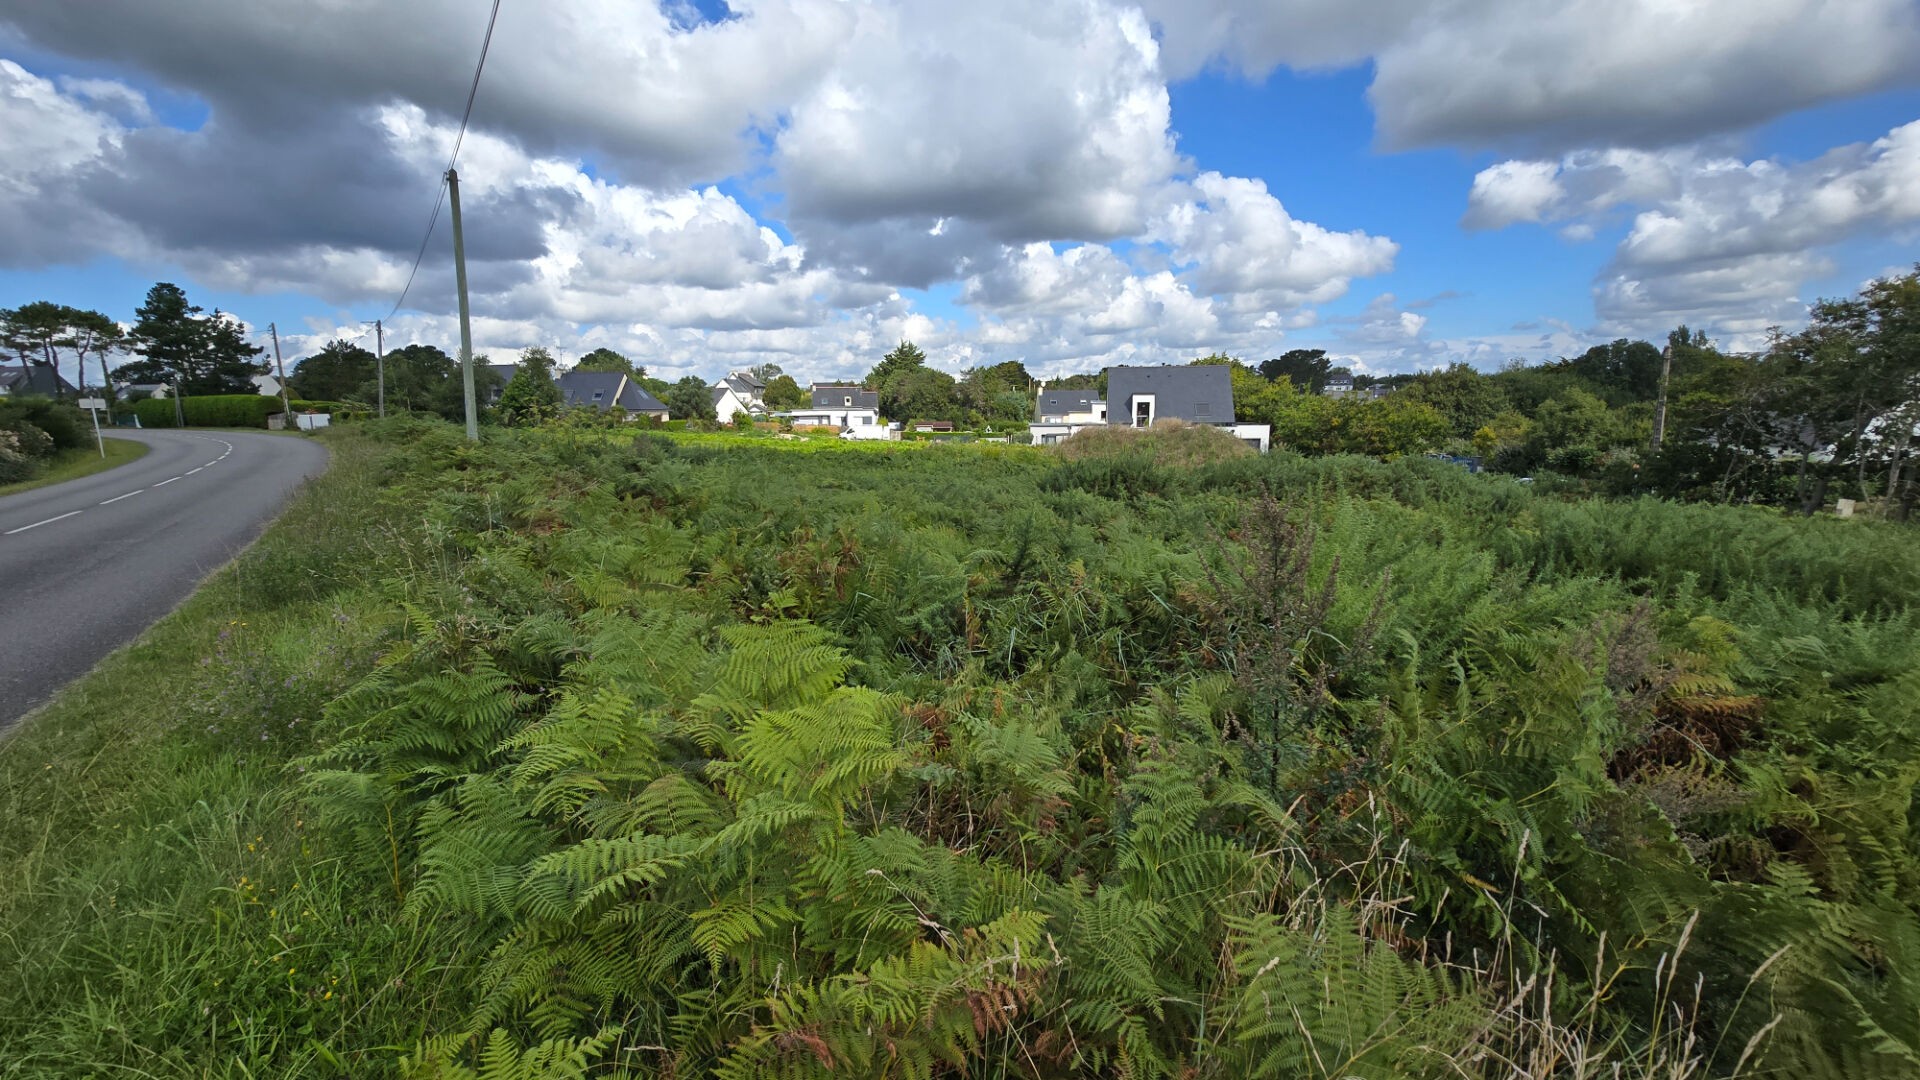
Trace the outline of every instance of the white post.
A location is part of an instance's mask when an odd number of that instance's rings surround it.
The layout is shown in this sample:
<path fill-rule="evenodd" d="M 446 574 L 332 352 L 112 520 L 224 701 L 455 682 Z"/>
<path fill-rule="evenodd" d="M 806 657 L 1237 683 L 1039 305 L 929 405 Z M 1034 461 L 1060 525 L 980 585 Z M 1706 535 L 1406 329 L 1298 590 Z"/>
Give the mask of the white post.
<path fill-rule="evenodd" d="M 81 407 L 87 409 L 92 419 L 96 436 L 96 440 L 102 459 L 106 457 L 103 438 L 98 420 L 98 412 L 106 407 L 108 402 L 103 398 L 81 398 L 77 404 Z"/>

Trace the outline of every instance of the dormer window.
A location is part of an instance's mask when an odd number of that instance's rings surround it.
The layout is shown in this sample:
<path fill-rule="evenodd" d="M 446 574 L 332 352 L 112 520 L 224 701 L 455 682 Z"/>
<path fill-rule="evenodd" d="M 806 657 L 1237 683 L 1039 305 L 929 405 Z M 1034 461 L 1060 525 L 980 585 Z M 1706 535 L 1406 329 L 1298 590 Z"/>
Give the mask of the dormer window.
<path fill-rule="evenodd" d="M 595 402 L 599 402 L 604 397 L 604 391 L 598 390 L 593 392 L 592 399 Z"/>
<path fill-rule="evenodd" d="M 850 408 L 853 404 L 853 399 L 850 395 L 843 398 L 843 405 Z"/>

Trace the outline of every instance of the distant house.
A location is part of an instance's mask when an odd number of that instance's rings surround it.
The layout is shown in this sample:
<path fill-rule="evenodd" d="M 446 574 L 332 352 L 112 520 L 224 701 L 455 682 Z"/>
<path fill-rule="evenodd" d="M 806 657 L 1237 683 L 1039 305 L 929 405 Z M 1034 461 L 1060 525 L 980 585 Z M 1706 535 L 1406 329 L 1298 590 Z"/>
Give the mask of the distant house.
<path fill-rule="evenodd" d="M 797 426 L 835 427 L 840 429 L 843 438 L 879 440 L 897 438 L 898 427 L 881 422 L 878 409 L 879 401 L 878 392 L 854 384 L 813 384 L 810 395 L 812 403 L 807 407 L 778 415 Z"/>
<path fill-rule="evenodd" d="M 1104 424 L 1107 420 L 1107 405 L 1097 392 L 1090 390 L 1047 390 L 1043 381 L 1036 402 L 1035 421 L 1041 423 L 1079 425 Z"/>
<path fill-rule="evenodd" d="M 754 417 L 766 416 L 768 412 L 764 399 L 765 383 L 750 373 L 736 371 L 717 381 L 711 388 L 716 416 L 723 421 L 729 421 L 737 413 L 744 413 Z"/>
<path fill-rule="evenodd" d="M 914 426 L 915 432 L 951 432 L 955 430 L 955 424 L 950 421 L 917 421 Z"/>
<path fill-rule="evenodd" d="M 57 369 L 43 362 L 8 366 L 0 366 L 0 395 L 63 397 L 75 396 L 78 392 L 72 384 L 58 373 Z"/>
<path fill-rule="evenodd" d="M 119 385 L 115 391 L 120 398 L 128 400 L 157 399 L 171 397 L 172 387 L 164 383 L 132 383 Z"/>
<path fill-rule="evenodd" d="M 567 407 L 591 408 L 603 413 L 615 407 L 623 409 L 630 417 L 646 416 L 663 421 L 669 418 L 667 407 L 623 372 L 613 371 L 574 371 L 561 374 L 554 380 Z"/>
<path fill-rule="evenodd" d="M 1107 394 L 1104 402 L 1058 396 L 1051 407 L 1062 410 L 1048 415 L 1047 392 L 1043 389 L 1035 413 L 1043 418 L 1028 429 L 1035 442 L 1045 444 L 1058 442 L 1085 428 L 1099 425 L 1147 428 L 1161 421 L 1176 420 L 1221 428 L 1264 453 L 1270 446 L 1270 425 L 1237 423 L 1229 368 L 1217 365 L 1114 367 L 1107 369 Z M 1097 402 L 1099 419 L 1093 418 Z M 1083 407 L 1085 412 L 1066 411 Z"/>
<path fill-rule="evenodd" d="M 1321 395 L 1334 398 L 1343 398 L 1356 392 L 1354 380 L 1351 376 L 1336 375 L 1329 378 L 1322 388 Z"/>

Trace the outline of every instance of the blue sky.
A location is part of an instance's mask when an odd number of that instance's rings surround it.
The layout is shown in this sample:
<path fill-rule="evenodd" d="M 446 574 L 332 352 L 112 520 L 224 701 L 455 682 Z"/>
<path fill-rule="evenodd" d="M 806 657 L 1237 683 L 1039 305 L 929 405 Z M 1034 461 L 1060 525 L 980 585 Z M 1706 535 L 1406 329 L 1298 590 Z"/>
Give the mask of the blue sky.
<path fill-rule="evenodd" d="M 1291 347 L 1322 347 L 1369 371 L 1550 359 L 1617 335 L 1656 336 L 1686 320 L 1733 347 L 1757 347 L 1767 326 L 1796 320 L 1807 302 L 1912 263 L 1920 226 L 1920 20 L 1909 0 L 1860 0 L 1837 20 L 1816 0 L 1702 0 L 1681 17 L 1654 0 L 1552 6 L 1535 0 L 1387 0 L 1359 14 L 1323 0 L 985 2 L 958 11 L 884 1 L 782 0 L 688 8 L 585 1 L 565 8 L 507 6 L 462 159 L 480 348 L 499 354 L 540 343 L 568 355 L 608 344 L 669 375 L 774 360 L 805 376 L 854 376 L 903 336 L 952 369 L 1013 358 L 1050 372 L 1226 352 L 1256 360 Z M 126 318 L 159 278 L 262 329 L 275 321 L 294 356 L 388 313 L 414 256 L 484 21 L 485 4 L 438 0 L 409 5 L 102 0 L 82 14 L 53 9 L 0 17 L 1 306 L 48 298 Z M 444 222 L 389 340 L 453 344 Z M 1685 84 L 1663 85 L 1675 52 L 1687 56 Z M 1470 63 L 1450 53 L 1464 40 L 1486 50 Z"/>

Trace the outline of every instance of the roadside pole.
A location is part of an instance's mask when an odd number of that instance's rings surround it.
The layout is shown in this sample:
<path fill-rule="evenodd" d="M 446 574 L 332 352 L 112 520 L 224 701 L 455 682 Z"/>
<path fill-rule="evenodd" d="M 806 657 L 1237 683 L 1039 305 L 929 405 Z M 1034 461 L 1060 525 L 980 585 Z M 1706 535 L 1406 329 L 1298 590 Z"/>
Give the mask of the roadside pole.
<path fill-rule="evenodd" d="M 103 398 L 83 398 L 78 401 L 79 406 L 88 410 L 92 419 L 101 457 L 105 459 L 104 441 L 98 419 L 98 411 L 107 407 L 107 401 Z"/>
<path fill-rule="evenodd" d="M 283 403 L 283 431 L 291 424 L 297 430 L 290 407 L 290 400 L 287 393 L 286 380 L 280 346 L 278 341 L 276 324 L 270 323 L 269 327 L 274 350 L 278 382 Z"/>
<path fill-rule="evenodd" d="M 1650 453 L 1658 453 L 1662 447 L 1666 425 L 1668 405 L 1668 394 L 1674 349 L 1670 343 L 1662 352 L 1662 361 L 1650 448 Z"/>
<path fill-rule="evenodd" d="M 384 419 L 385 411 L 384 349 L 382 320 L 376 320 L 376 360 L 378 391 L 377 390 L 378 409 L 377 414 L 379 418 Z"/>
<path fill-rule="evenodd" d="M 468 292 L 457 172 L 450 168 L 444 176 L 448 186 L 455 265 L 461 345 L 461 361 L 466 433 L 468 441 L 477 442 L 479 438 L 477 422 L 476 392 L 469 310 Z"/>

